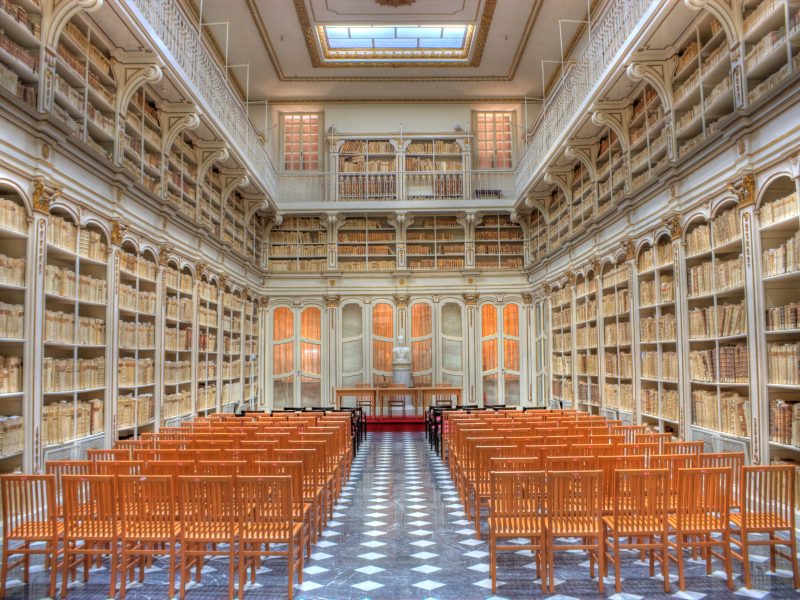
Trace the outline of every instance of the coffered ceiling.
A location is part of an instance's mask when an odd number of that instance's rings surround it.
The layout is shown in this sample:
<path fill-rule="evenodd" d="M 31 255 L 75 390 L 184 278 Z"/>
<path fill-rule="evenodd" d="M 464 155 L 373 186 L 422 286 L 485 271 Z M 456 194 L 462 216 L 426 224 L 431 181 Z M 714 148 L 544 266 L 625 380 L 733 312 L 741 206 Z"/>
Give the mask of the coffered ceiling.
<path fill-rule="evenodd" d="M 536 98 L 541 97 L 543 79 L 546 85 L 559 65 L 562 45 L 568 50 L 583 27 L 587 9 L 587 0 L 402 0 L 201 0 L 184 0 L 188 12 L 198 15 L 201 7 L 206 30 L 222 59 L 227 55 L 227 62 L 242 91 L 247 88 L 249 64 L 249 99 L 274 101 L 371 99 L 378 100 Z M 326 25 L 339 27 L 373 25 L 395 27 L 399 38 L 401 26 L 466 26 L 468 46 L 459 60 L 448 61 L 437 58 L 445 53 L 399 53 L 391 60 L 369 60 L 360 49 L 337 54 L 338 60 L 331 60 L 324 40 L 320 41 L 319 30 Z"/>

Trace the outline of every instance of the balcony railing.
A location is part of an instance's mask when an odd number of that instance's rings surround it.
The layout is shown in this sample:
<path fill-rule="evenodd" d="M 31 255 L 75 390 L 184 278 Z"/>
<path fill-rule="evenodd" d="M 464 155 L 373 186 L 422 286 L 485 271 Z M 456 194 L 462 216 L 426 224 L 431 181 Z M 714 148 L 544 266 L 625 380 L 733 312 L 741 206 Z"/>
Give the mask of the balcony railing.
<path fill-rule="evenodd" d="M 184 79 L 193 85 L 203 104 L 203 112 L 209 115 L 220 128 L 230 144 L 234 154 L 239 154 L 245 163 L 251 177 L 255 178 L 274 200 L 277 183 L 276 173 L 265 146 L 262 142 L 240 99 L 231 87 L 226 77 L 199 37 L 197 26 L 191 22 L 180 7 L 177 0 L 127 0 L 127 5 L 136 9 L 134 13 L 150 33 L 160 39 L 154 40 L 162 53 L 170 55 L 170 63 L 180 68 Z"/>
<path fill-rule="evenodd" d="M 662 0 L 611 0 L 600 21 L 591 25 L 591 39 L 552 97 L 548 99 L 539 121 L 531 133 L 528 145 L 515 170 L 515 194 L 518 199 L 524 194 L 533 179 L 547 163 L 552 153 L 558 150 L 565 136 L 578 118 L 585 114 L 593 92 L 606 71 L 613 66 L 614 60 L 622 48 L 628 45 L 629 37 Z"/>
<path fill-rule="evenodd" d="M 358 173 L 281 173 L 278 178 L 278 197 L 281 203 L 288 205 L 303 203 L 365 201 L 492 200 L 504 200 L 510 204 L 514 202 L 513 171 L 447 171 L 429 172 L 393 171 L 391 172 Z"/>

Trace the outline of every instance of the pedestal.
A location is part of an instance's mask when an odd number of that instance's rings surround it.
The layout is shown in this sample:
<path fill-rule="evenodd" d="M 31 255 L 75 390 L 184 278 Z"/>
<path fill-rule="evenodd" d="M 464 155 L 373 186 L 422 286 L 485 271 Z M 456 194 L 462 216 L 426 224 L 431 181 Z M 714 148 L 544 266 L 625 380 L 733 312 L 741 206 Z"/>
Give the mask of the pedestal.
<path fill-rule="evenodd" d="M 393 365 L 393 383 L 397 385 L 405 385 L 406 387 L 410 387 L 412 382 L 411 371 L 410 365 Z"/>

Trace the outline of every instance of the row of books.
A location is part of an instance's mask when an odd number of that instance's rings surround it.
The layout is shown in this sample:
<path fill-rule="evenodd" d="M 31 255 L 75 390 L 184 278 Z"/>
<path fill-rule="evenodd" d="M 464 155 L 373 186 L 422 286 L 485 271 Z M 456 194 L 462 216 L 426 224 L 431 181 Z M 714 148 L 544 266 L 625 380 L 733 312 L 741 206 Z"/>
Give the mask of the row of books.
<path fill-rule="evenodd" d="M 604 317 L 613 316 L 631 312 L 631 303 L 630 290 L 626 289 L 621 289 L 621 290 L 608 294 L 603 294 L 603 313 Z"/>
<path fill-rule="evenodd" d="M 612 383 L 604 383 L 604 404 L 607 408 L 611 408 L 631 412 L 633 411 L 633 388 L 632 384 L 620 383 L 622 384 Z"/>
<path fill-rule="evenodd" d="M 597 354 L 593 353 L 587 353 L 585 354 L 578 354 L 576 358 L 577 364 L 577 372 L 581 375 L 588 375 L 597 376 L 599 364 Z"/>
<path fill-rule="evenodd" d="M 522 241 L 523 237 L 522 232 L 515 229 L 501 229 L 497 230 L 492 228 L 488 229 L 476 227 L 475 236 L 475 241 Z"/>
<path fill-rule="evenodd" d="M 364 140 L 345 140 L 339 151 L 342 154 L 361 154 L 366 152 L 372 154 L 389 154 L 394 153 L 394 149 L 391 143 L 387 140 L 370 140 L 365 142 Z"/>
<path fill-rule="evenodd" d="M 167 385 L 174 385 L 191 381 L 191 361 L 164 361 L 164 383 Z"/>
<path fill-rule="evenodd" d="M 796 192 L 789 194 L 789 195 L 766 202 L 759 208 L 759 220 L 762 227 L 771 225 L 789 218 L 800 215 L 800 201 Z"/>
<path fill-rule="evenodd" d="M 715 246 L 717 247 L 737 239 L 741 238 L 741 221 L 739 217 L 737 208 L 732 208 L 724 211 L 714 218 L 712 222 L 712 234 Z"/>
<path fill-rule="evenodd" d="M 618 353 L 604 353 L 604 371 L 607 376 L 631 379 L 633 376 L 633 368 L 632 355 L 628 352 L 620 352 Z"/>
<path fill-rule="evenodd" d="M 217 373 L 217 365 L 216 361 L 198 361 L 198 381 L 203 381 L 212 380 L 216 379 Z"/>
<path fill-rule="evenodd" d="M 78 439 L 102 433 L 104 429 L 104 400 L 97 399 L 79 400 L 74 403 L 70 401 L 61 401 L 45 404 L 42 409 L 42 435 L 44 446 L 66 443 Z"/>
<path fill-rule="evenodd" d="M 18 258 L 11 257 L 0 254 L 0 284 L 21 287 L 25 286 L 25 269 L 26 261 L 24 257 Z"/>
<path fill-rule="evenodd" d="M 155 417 L 155 407 L 153 394 L 147 393 L 136 396 L 130 395 L 122 395 L 118 397 L 117 406 L 117 412 L 118 428 L 125 429 L 146 425 L 152 422 Z"/>
<path fill-rule="evenodd" d="M 678 377 L 678 360 L 676 352 L 662 352 L 659 359 L 659 353 L 655 351 L 647 351 L 641 353 L 641 376 L 648 379 L 661 379 L 671 381 L 677 381 Z"/>
<path fill-rule="evenodd" d="M 243 307 L 243 299 L 230 292 L 223 292 L 223 306 L 227 309 L 234 311 L 241 311 Z"/>
<path fill-rule="evenodd" d="M 792 329 L 796 329 L 800 320 L 800 302 L 793 302 L 782 306 L 778 306 L 767 309 L 766 314 L 766 329 L 769 331 Z"/>
<path fill-rule="evenodd" d="M 557 309 L 553 311 L 551 319 L 552 323 L 552 327 L 557 328 L 565 327 L 571 325 L 571 314 L 570 309 L 566 308 L 562 310 Z"/>
<path fill-rule="evenodd" d="M 172 327 L 165 327 L 165 350 L 174 352 L 181 351 L 192 351 L 192 328 L 181 329 Z"/>
<path fill-rule="evenodd" d="M 789 343 L 767 343 L 767 352 L 768 382 L 772 384 L 791 385 L 795 385 L 800 386 L 800 342 L 791 342 Z"/>
<path fill-rule="evenodd" d="M 763 276 L 767 277 L 779 275 L 787 273 L 800 271 L 800 230 L 790 238 L 776 248 L 769 249 L 762 251 L 762 264 Z"/>
<path fill-rule="evenodd" d="M 198 320 L 201 326 L 216 328 L 218 323 L 217 321 L 218 313 L 215 308 L 209 308 L 205 306 L 198 306 Z"/>
<path fill-rule="evenodd" d="M 496 254 L 503 255 L 518 255 L 524 253 L 524 249 L 523 244 L 509 243 L 504 244 L 490 243 L 476 243 L 475 248 L 476 253 L 480 255 L 492 255 Z"/>
<path fill-rule="evenodd" d="M 689 297 L 696 297 L 732 289 L 743 285 L 743 263 L 741 254 L 735 258 L 727 260 L 707 261 L 688 269 L 687 277 L 688 293 Z"/>
<path fill-rule="evenodd" d="M 780 399 L 772 399 L 769 404 L 769 437 L 770 441 L 790 446 L 800 447 L 800 402 L 794 401 L 788 401 Z"/>
<path fill-rule="evenodd" d="M 706 222 L 696 226 L 686 234 L 686 252 L 687 256 L 693 256 L 710 250 L 711 246 L 710 227 Z"/>
<path fill-rule="evenodd" d="M 205 331 L 201 331 L 199 335 L 198 344 L 198 350 L 202 352 L 213 353 L 217 352 L 216 338 L 217 339 L 216 335 L 213 333 Z"/>
<path fill-rule="evenodd" d="M 226 332 L 230 332 L 238 334 L 241 329 L 241 324 L 242 322 L 240 317 L 235 317 L 226 313 L 223 317 L 223 328 Z"/>
<path fill-rule="evenodd" d="M 42 384 L 45 392 L 69 392 L 99 388 L 105 386 L 105 357 L 89 358 L 80 358 L 76 360 L 72 358 L 60 359 L 49 357 L 43 357 Z"/>
<path fill-rule="evenodd" d="M 162 399 L 162 404 L 161 415 L 163 419 L 168 419 L 189 414 L 192 408 L 192 400 L 190 391 L 180 391 L 178 392 L 164 395 Z"/>
<path fill-rule="evenodd" d="M 275 272 L 317 272 L 324 271 L 327 266 L 327 261 L 324 259 L 320 259 L 296 262 L 298 261 L 274 260 L 270 260 L 269 265 L 270 269 Z"/>
<path fill-rule="evenodd" d="M 578 401 L 587 404 L 598 405 L 600 397 L 599 384 L 587 382 L 578 382 Z"/>
<path fill-rule="evenodd" d="M 153 358 L 144 358 L 120 357 L 118 361 L 118 380 L 120 388 L 136 386 L 144 386 L 153 385 L 155 381 L 155 362 Z"/>
<path fill-rule="evenodd" d="M 218 300 L 218 288 L 210 283 L 204 281 L 200 281 L 197 285 L 198 293 L 200 299 L 207 302 L 216 303 Z"/>
<path fill-rule="evenodd" d="M 597 280 L 593 278 L 589 279 L 584 279 L 577 283 L 575 287 L 576 295 L 579 298 L 586 295 L 594 293 L 597 291 Z"/>
<path fill-rule="evenodd" d="M 78 299 L 84 302 L 105 303 L 107 298 L 107 282 L 87 275 L 77 276 L 74 271 L 54 265 L 45 265 L 45 293 L 67 298 L 75 298 L 77 293 Z"/>
<path fill-rule="evenodd" d="M 25 208 L 20 204 L 9 198 L 0 197 L 0 228 L 24 234 L 26 234 L 28 225 L 27 218 L 27 214 Z"/>
<path fill-rule="evenodd" d="M 604 330 L 604 346 L 627 345 L 631 344 L 631 330 L 629 322 L 606 324 Z"/>
<path fill-rule="evenodd" d="M 23 387 L 23 374 L 22 359 L 20 356 L 6 355 L 0 355 L 0 394 L 9 394 L 22 392 Z"/>
<path fill-rule="evenodd" d="M 173 289 L 178 290 L 182 293 L 191 295 L 193 291 L 193 278 L 190 273 L 180 272 L 178 270 L 168 266 L 164 271 L 164 281 L 166 286 Z"/>
<path fill-rule="evenodd" d="M 723 304 L 716 307 L 711 306 L 689 310 L 689 331 L 690 339 L 705 339 L 713 337 L 725 337 L 744 334 L 746 330 L 746 314 L 743 300 L 740 304 Z"/>
<path fill-rule="evenodd" d="M 749 379 L 747 344 L 721 345 L 718 352 L 715 348 L 690 351 L 689 360 L 690 377 L 692 381 L 711 383 L 747 383 Z"/>
<path fill-rule="evenodd" d="M 676 319 L 674 313 L 668 313 L 655 317 L 645 317 L 640 319 L 640 333 L 641 341 L 647 343 L 651 342 L 670 341 L 675 341 L 677 337 Z"/>
<path fill-rule="evenodd" d="M 241 353 L 241 348 L 242 346 L 240 338 L 233 338 L 229 336 L 224 336 L 223 341 L 223 352 L 230 354 L 237 354 Z"/>
<path fill-rule="evenodd" d="M 125 252 L 121 252 L 119 258 L 120 270 L 137 277 L 151 281 L 155 281 L 158 267 L 156 263 L 148 260 L 146 258 Z"/>
<path fill-rule="evenodd" d="M 552 358 L 552 371 L 554 375 L 564 375 L 568 376 L 572 374 L 572 364 L 570 355 L 564 356 L 554 355 Z"/>
<path fill-rule="evenodd" d="M 194 320 L 193 315 L 193 309 L 194 307 L 192 298 L 182 298 L 166 297 L 166 318 L 185 323 L 190 323 Z"/>
<path fill-rule="evenodd" d="M 461 148 L 458 143 L 441 140 L 435 140 L 431 142 L 414 142 L 408 145 L 406 150 L 406 154 L 461 154 Z"/>
<path fill-rule="evenodd" d="M 24 305 L 11 304 L 0 302 L 0 338 L 11 339 L 22 339 L 24 335 Z"/>
<path fill-rule="evenodd" d="M 641 392 L 642 412 L 649 415 L 655 416 L 674 421 L 678 420 L 678 391 L 675 389 L 663 388 L 660 395 L 658 388 L 642 387 Z M 661 406 L 659 410 L 659 398 L 661 402 Z"/>
<path fill-rule="evenodd" d="M 630 274 L 630 267 L 626 264 L 623 264 L 616 266 L 602 276 L 604 281 L 602 281 L 604 288 L 615 287 L 621 287 L 625 285 L 629 282 Z"/>
<path fill-rule="evenodd" d="M 317 258 L 326 256 L 326 246 L 322 245 L 272 245 L 270 248 L 270 256 L 279 258 L 292 257 L 304 257 Z"/>
<path fill-rule="evenodd" d="M 222 375 L 223 379 L 237 378 L 240 377 L 241 373 L 242 364 L 241 360 L 235 360 L 231 361 L 224 361 L 222 367 Z"/>
<path fill-rule="evenodd" d="M 197 407 L 198 411 L 212 409 L 216 407 L 216 387 L 215 383 L 210 385 L 204 385 L 198 386 L 197 393 Z"/>
<path fill-rule="evenodd" d="M 551 305 L 555 307 L 568 304 L 571 300 L 572 296 L 572 287 L 565 287 L 555 291 L 553 291 L 551 299 Z"/>
<path fill-rule="evenodd" d="M 648 281 L 642 281 L 640 284 L 640 306 L 648 306 L 660 303 L 667 303 L 674 302 L 674 281 L 671 274 L 662 273 L 659 278 L 658 287 L 654 280 Z"/>
<path fill-rule="evenodd" d="M 79 316 L 77 317 L 72 313 L 66 313 L 59 311 L 45 310 L 44 342 L 49 342 L 65 344 L 92 345 L 99 346 L 106 345 L 106 328 L 104 319 Z"/>
<path fill-rule="evenodd" d="M 578 303 L 576 307 L 576 318 L 578 323 L 596 319 L 597 314 L 597 302 L 594 298 L 585 302 Z"/>
<path fill-rule="evenodd" d="M 552 379 L 552 393 L 555 398 L 570 401 L 574 399 L 574 393 L 572 379 L 569 377 L 562 379 Z"/>
<path fill-rule="evenodd" d="M 142 323 L 131 322 L 122 320 L 119 323 L 119 347 L 124 349 L 139 350 L 147 350 L 155 348 L 155 324 L 146 322 Z"/>
<path fill-rule="evenodd" d="M 22 416 L 14 415 L 8 416 L 4 415 L 0 415 L 0 457 L 6 457 L 22 453 L 24 448 L 24 420 Z"/>
<path fill-rule="evenodd" d="M 597 348 L 598 342 L 597 329 L 597 325 L 590 325 L 588 326 L 578 327 L 576 331 L 576 346 L 578 349 Z"/>
<path fill-rule="evenodd" d="M 119 305 L 121 309 L 148 315 L 154 315 L 156 311 L 156 306 L 157 298 L 156 293 L 152 291 L 140 290 L 125 284 L 119 284 Z"/>

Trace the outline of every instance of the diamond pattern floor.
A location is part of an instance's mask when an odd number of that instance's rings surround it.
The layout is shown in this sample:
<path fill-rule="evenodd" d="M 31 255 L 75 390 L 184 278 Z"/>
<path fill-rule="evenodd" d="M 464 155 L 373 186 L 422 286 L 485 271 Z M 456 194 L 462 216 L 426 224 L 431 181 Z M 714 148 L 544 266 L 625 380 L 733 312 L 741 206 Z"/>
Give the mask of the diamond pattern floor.
<path fill-rule="evenodd" d="M 531 557 L 527 551 L 500 553 L 498 560 L 498 594 L 492 596 L 488 568 L 488 543 L 476 540 L 472 523 L 467 521 L 446 467 L 429 448 L 422 432 L 370 433 L 352 466 L 352 475 L 337 506 L 334 517 L 306 563 L 303 584 L 295 586 L 295 599 L 437 599 L 444 600 L 550 598 L 557 600 L 608 598 L 615 600 L 632 600 L 673 597 L 695 600 L 739 597 L 780 599 L 800 596 L 791 587 L 791 573 L 780 569 L 775 573 L 769 573 L 762 556 L 754 561 L 753 590 L 728 591 L 718 574 L 706 577 L 704 564 L 687 563 L 687 591 L 665 594 L 660 580 L 649 577 L 647 566 L 639 564 L 634 553 L 623 568 L 623 593 L 615 595 L 612 579 L 604 596 L 598 595 L 596 582 L 588 578 L 588 562 L 584 553 L 564 553 L 556 557 L 556 594 L 542 594 L 533 577 Z M 286 564 L 281 558 L 267 560 L 254 586 L 248 584 L 246 598 L 278 598 L 286 596 Z M 202 583 L 187 592 L 187 600 L 216 600 L 225 597 L 227 568 L 223 561 L 210 560 Z M 164 563 L 158 563 L 143 585 L 129 589 L 127 599 L 138 600 L 163 599 L 167 574 Z M 107 596 L 107 570 L 93 573 L 88 583 L 74 586 L 67 597 L 71 600 L 100 600 Z M 45 573 L 35 572 L 32 583 L 24 587 L 19 581 L 11 582 L 7 597 L 12 600 L 44 598 L 47 592 Z M 736 587 L 741 589 L 741 577 L 735 578 Z M 22 574 L 13 572 L 11 579 Z"/>

